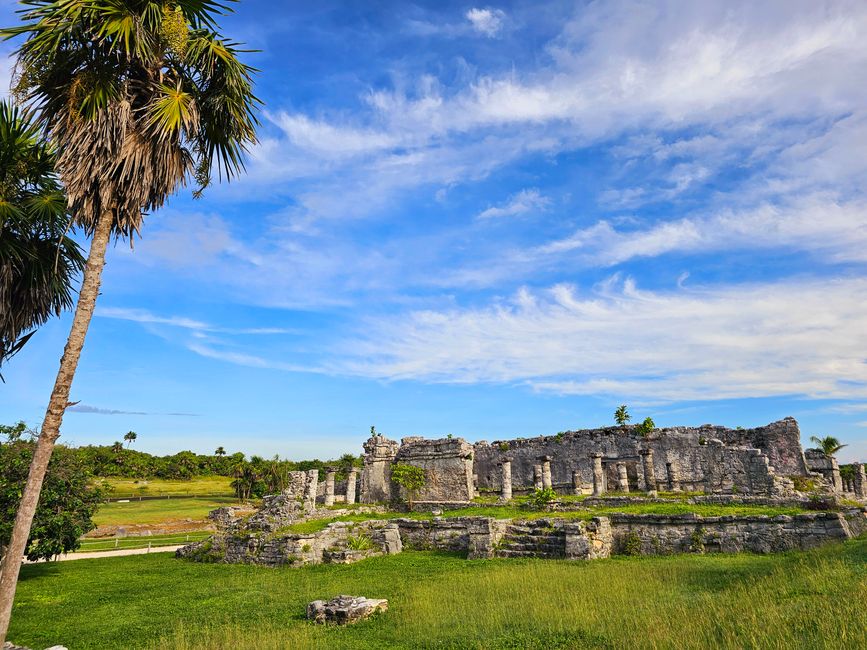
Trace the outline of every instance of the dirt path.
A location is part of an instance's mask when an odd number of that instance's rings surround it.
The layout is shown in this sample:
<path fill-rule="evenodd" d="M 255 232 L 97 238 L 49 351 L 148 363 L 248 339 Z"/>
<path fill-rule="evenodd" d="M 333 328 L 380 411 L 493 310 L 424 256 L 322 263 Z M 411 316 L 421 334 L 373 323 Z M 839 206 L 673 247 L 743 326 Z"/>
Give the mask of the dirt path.
<path fill-rule="evenodd" d="M 124 549 L 105 551 L 81 552 L 64 554 L 58 557 L 53 561 L 66 561 L 115 557 L 144 554 L 155 553 L 173 552 L 185 545 L 176 545 L 174 546 L 163 546 L 151 548 Z M 34 563 L 27 560 L 24 563 Z M 35 562 L 43 562 L 46 560 L 39 560 Z"/>

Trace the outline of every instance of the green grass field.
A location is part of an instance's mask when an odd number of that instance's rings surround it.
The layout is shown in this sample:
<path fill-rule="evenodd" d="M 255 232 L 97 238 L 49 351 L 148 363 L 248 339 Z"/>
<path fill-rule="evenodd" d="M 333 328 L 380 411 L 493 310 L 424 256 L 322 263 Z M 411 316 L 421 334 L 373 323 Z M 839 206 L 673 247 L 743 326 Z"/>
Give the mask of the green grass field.
<path fill-rule="evenodd" d="M 226 505 L 237 504 L 238 500 L 233 497 L 197 498 L 192 497 L 137 501 L 131 501 L 127 503 L 114 502 L 102 504 L 97 511 L 93 519 L 97 526 L 114 525 L 149 524 L 155 524 L 182 519 L 205 520 L 207 513 L 211 510 Z"/>
<path fill-rule="evenodd" d="M 228 649 L 459 648 L 843 648 L 867 648 L 867 538 L 808 552 L 773 555 L 690 555 L 575 562 L 560 560 L 467 560 L 448 554 L 414 551 L 350 564 L 278 569 L 239 565 L 197 564 L 161 554 L 24 566 L 8 638 L 37 648 L 60 642 L 75 650 L 90 648 Z M 344 593 L 389 598 L 390 612 L 350 628 L 317 627 L 303 619 L 307 601 Z"/>
<path fill-rule="evenodd" d="M 101 479 L 114 488 L 109 496 L 113 498 L 124 498 L 136 496 L 172 495 L 197 496 L 233 496 L 234 492 L 230 485 L 232 481 L 231 477 L 215 476 L 197 477 L 187 480 L 145 479 L 109 478 Z"/>
<path fill-rule="evenodd" d="M 88 552 L 143 548 L 152 547 L 169 546 L 202 540 L 211 535 L 211 531 L 200 531 L 202 532 L 174 533 L 163 535 L 137 536 L 122 538 L 96 539 L 83 539 L 81 546 L 76 552 Z"/>

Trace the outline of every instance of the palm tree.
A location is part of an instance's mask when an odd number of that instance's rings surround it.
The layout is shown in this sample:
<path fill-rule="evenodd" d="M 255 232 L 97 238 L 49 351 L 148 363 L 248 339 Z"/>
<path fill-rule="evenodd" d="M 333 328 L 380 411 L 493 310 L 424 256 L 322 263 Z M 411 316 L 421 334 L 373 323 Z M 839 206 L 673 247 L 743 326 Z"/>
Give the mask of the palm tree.
<path fill-rule="evenodd" d="M 123 450 L 123 443 L 119 441 L 115 441 L 112 446 L 112 451 L 116 454 L 120 454 Z"/>
<path fill-rule="evenodd" d="M 66 234 L 70 227 L 65 198 L 54 170 L 56 152 L 43 138 L 38 127 L 11 104 L 0 101 L 0 365 L 18 351 L 33 334 L 32 330 L 74 304 L 72 293 L 73 281 L 84 266 L 84 258 L 78 245 Z"/>
<path fill-rule="evenodd" d="M 221 457 L 225 456 L 226 452 L 223 446 L 219 446 L 214 452 L 216 456 Z"/>
<path fill-rule="evenodd" d="M 215 19 L 230 10 L 214 0 L 55 0 L 28 0 L 23 25 L 1 31 L 4 37 L 26 36 L 17 51 L 15 95 L 33 110 L 36 120 L 58 146 L 57 166 L 73 219 L 92 239 L 72 326 L 46 413 L 0 576 L 0 643 L 5 638 L 22 557 L 44 477 L 70 395 L 71 386 L 97 298 L 109 237 L 131 238 L 140 231 L 144 214 L 160 208 L 169 196 L 194 177 L 200 192 L 211 182 L 212 171 L 228 179 L 243 171 L 243 153 L 255 140 L 257 98 L 252 93 L 252 69 L 238 60 L 239 44 L 224 40 L 216 31 Z"/>
<path fill-rule="evenodd" d="M 133 432 L 134 431 L 129 431 L 124 435 L 124 439 L 127 443 L 127 447 L 128 446 L 137 439 L 137 433 Z"/>
<path fill-rule="evenodd" d="M 839 440 L 833 436 L 827 436 L 820 438 L 816 436 L 811 436 L 810 441 L 816 444 L 819 449 L 827 456 L 832 456 L 834 455 L 843 448 L 847 446 L 846 444 L 841 444 Z"/>

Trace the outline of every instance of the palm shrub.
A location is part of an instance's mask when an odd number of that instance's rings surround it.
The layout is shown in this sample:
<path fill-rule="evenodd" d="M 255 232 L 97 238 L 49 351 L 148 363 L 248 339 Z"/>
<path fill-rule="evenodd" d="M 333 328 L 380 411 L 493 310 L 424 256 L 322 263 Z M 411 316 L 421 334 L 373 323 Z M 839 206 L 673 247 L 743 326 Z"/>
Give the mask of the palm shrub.
<path fill-rule="evenodd" d="M 242 171 L 244 150 L 255 141 L 257 100 L 252 91 L 252 69 L 239 60 L 239 44 L 224 39 L 217 31 L 216 18 L 230 11 L 226 5 L 209 0 L 174 0 L 166 3 L 143 0 L 28 0 L 22 14 L 23 24 L 2 30 L 4 38 L 24 37 L 18 49 L 13 95 L 33 112 L 35 121 L 58 147 L 57 169 L 67 194 L 67 207 L 76 225 L 92 238 L 72 326 L 45 416 L 0 577 L 0 642 L 5 638 L 21 560 L 43 480 L 70 396 L 71 386 L 95 306 L 110 236 L 130 239 L 141 230 L 144 215 L 161 207 L 170 195 L 194 178 L 201 193 L 215 175 L 229 179 Z"/>
<path fill-rule="evenodd" d="M 827 436 L 823 437 L 811 436 L 810 439 L 825 455 L 830 456 L 834 455 L 843 448 L 847 446 L 846 444 L 841 444 L 839 440 L 833 436 Z"/>
<path fill-rule="evenodd" d="M 621 404 L 615 411 L 614 417 L 615 421 L 618 426 L 624 426 L 631 420 L 631 416 L 628 412 L 628 408 L 626 404 Z"/>
<path fill-rule="evenodd" d="M 55 171 L 56 151 L 43 137 L 38 125 L 9 102 L 3 101 L 0 105 L 0 365 L 19 350 L 29 339 L 35 328 L 74 304 L 72 287 L 84 264 L 81 249 L 67 233 L 70 229 L 66 200 Z"/>
<path fill-rule="evenodd" d="M 556 498 L 556 493 L 551 487 L 537 488 L 531 495 L 529 501 L 530 505 L 537 509 L 542 509 L 548 507 Z"/>

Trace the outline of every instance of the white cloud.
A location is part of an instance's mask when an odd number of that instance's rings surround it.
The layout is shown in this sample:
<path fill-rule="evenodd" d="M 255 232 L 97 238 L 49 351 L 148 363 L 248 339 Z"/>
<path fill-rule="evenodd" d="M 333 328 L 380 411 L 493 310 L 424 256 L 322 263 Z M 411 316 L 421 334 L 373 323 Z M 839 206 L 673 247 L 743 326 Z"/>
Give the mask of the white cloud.
<path fill-rule="evenodd" d="M 465 383 L 490 382 L 525 382 L 539 390 L 568 394 L 598 394 L 654 400 L 706 400 L 727 398 L 802 395 L 817 398 L 864 399 L 867 395 L 867 303 L 852 298 L 867 292 L 867 279 L 809 280 L 664 292 L 640 291 L 630 279 L 622 283 L 613 280 L 588 294 L 561 284 L 539 294 L 523 289 L 510 300 L 479 308 L 415 312 L 403 317 L 367 323 L 370 337 L 344 346 L 349 359 L 342 363 L 343 371 L 376 378 Z"/>
<path fill-rule="evenodd" d="M 502 206 L 492 207 L 486 209 L 479 214 L 478 218 L 483 219 L 514 216 L 525 214 L 529 212 L 545 210 L 550 204 L 550 199 L 540 194 L 539 190 L 534 188 L 525 189 L 510 197 L 508 201 Z"/>
<path fill-rule="evenodd" d="M 496 37 L 502 31 L 505 14 L 502 10 L 490 8 L 472 8 L 467 11 L 465 15 L 472 25 L 473 30 L 490 38 Z"/>
<path fill-rule="evenodd" d="M 391 134 L 334 125 L 322 120 L 313 120 L 304 115 L 281 112 L 275 116 L 270 116 L 271 120 L 281 128 L 291 142 L 300 148 L 323 155 L 350 155 L 374 152 L 395 147 L 400 143 L 400 138 Z"/>
<path fill-rule="evenodd" d="M 273 327 L 232 328 L 212 325 L 201 321 L 180 316 L 159 316 L 145 309 L 110 307 L 98 307 L 95 314 L 100 317 L 134 322 L 142 324 L 163 325 L 189 330 L 194 330 L 194 334 L 201 334 L 207 332 L 231 334 L 264 335 L 293 334 L 298 330 Z"/>
<path fill-rule="evenodd" d="M 725 210 L 713 215 L 692 217 L 656 223 L 644 229 L 618 230 L 605 220 L 577 231 L 568 237 L 537 248 L 530 257 L 578 252 L 583 255 L 585 264 L 613 265 L 637 258 L 648 258 L 674 252 L 692 254 L 717 250 L 780 249 L 808 251 L 821 256 L 824 261 L 849 262 L 867 262 L 867 203 L 861 201 L 839 202 L 832 196 L 815 195 L 798 198 L 796 203 L 782 206 L 765 204 L 743 211 Z"/>

